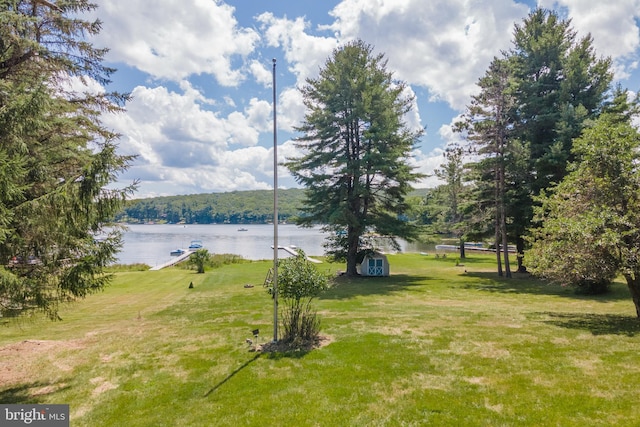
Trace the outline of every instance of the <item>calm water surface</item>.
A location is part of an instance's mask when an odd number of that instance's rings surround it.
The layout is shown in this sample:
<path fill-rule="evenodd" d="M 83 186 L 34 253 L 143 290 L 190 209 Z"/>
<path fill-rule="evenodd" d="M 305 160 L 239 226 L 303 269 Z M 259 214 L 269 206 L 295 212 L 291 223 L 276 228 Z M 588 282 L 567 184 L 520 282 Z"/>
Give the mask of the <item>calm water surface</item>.
<path fill-rule="evenodd" d="M 240 255 L 248 260 L 273 259 L 273 225 L 242 225 L 224 224 L 202 225 L 181 225 L 167 224 L 165 225 L 128 225 L 128 230 L 124 234 L 124 245 L 118 256 L 118 263 L 124 264 L 143 263 L 153 266 L 163 263 L 171 259 L 170 251 L 179 248 L 187 249 L 192 240 L 201 240 L 203 245 L 210 253 L 219 254 L 227 253 Z M 308 255 L 319 256 L 324 254 L 323 244 L 325 236 L 319 228 L 301 228 L 295 225 L 286 224 L 278 226 L 278 240 L 279 246 L 287 246 L 294 245 L 304 250 Z M 247 231 L 239 231 L 240 227 Z"/>
<path fill-rule="evenodd" d="M 179 225 L 175 224 L 153 225 L 128 225 L 128 230 L 124 234 L 124 246 L 118 257 L 118 263 L 125 264 L 143 263 L 152 266 L 161 264 L 171 259 L 170 251 L 178 248 L 187 249 L 192 240 L 201 240 L 204 248 L 214 254 L 235 254 L 251 260 L 273 259 L 273 225 L 264 224 L 254 225 L 215 224 L 209 225 Z M 292 224 L 278 226 L 278 246 L 296 246 L 304 250 L 307 255 L 320 256 L 324 254 L 323 244 L 327 235 L 318 227 L 310 228 L 302 228 Z M 426 249 L 401 241 L 401 249 L 406 252 L 422 251 Z M 287 257 L 287 252 L 280 251 L 278 256 Z M 239 231 L 242 227 L 245 231 Z"/>

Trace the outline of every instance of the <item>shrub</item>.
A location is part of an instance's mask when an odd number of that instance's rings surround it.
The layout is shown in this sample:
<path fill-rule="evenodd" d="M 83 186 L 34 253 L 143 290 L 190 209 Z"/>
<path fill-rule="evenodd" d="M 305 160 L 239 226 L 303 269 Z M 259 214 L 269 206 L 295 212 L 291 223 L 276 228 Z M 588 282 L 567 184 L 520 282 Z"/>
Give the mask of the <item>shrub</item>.
<path fill-rule="evenodd" d="M 312 300 L 329 287 L 329 281 L 328 276 L 321 273 L 307 260 L 303 250 L 296 256 L 280 260 L 278 264 L 278 294 L 281 304 L 281 317 L 283 329 L 282 340 L 286 343 L 291 343 L 293 347 L 301 347 L 315 342 L 319 339 L 320 321 L 312 305 Z M 269 293 L 274 294 L 271 287 Z"/>
<path fill-rule="evenodd" d="M 227 265 L 251 262 L 239 255 L 231 254 L 211 254 L 205 249 L 201 249 L 195 252 L 206 251 L 206 257 L 202 254 L 196 255 L 196 253 L 192 254 L 188 261 L 188 262 L 181 264 L 182 268 L 189 269 L 200 268 L 198 263 L 202 263 L 203 273 L 205 268 L 218 268 Z"/>
<path fill-rule="evenodd" d="M 146 271 L 150 269 L 149 265 L 142 263 L 135 263 L 133 264 L 112 264 L 105 268 L 105 272 L 110 273 L 118 272 L 135 271 Z"/>
<path fill-rule="evenodd" d="M 581 295 L 596 295 L 603 294 L 609 292 L 612 281 L 608 278 L 604 278 L 599 280 L 589 280 L 585 279 L 576 283 L 576 288 L 575 293 Z"/>
<path fill-rule="evenodd" d="M 250 262 L 239 255 L 229 254 L 212 254 L 209 260 L 209 264 L 212 268 L 216 268 L 220 267 L 224 265 L 244 263 Z"/>
<path fill-rule="evenodd" d="M 198 249 L 190 256 L 189 261 L 189 265 L 196 268 L 198 274 L 201 274 L 205 272 L 205 265 L 207 265 L 210 259 L 210 255 L 207 249 Z"/>

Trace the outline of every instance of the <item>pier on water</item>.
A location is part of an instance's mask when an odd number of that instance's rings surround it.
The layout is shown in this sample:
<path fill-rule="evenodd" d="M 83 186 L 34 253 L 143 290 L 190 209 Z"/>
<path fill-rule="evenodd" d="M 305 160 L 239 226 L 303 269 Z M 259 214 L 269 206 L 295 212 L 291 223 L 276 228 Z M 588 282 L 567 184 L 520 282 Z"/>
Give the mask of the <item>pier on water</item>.
<path fill-rule="evenodd" d="M 160 264 L 150 268 L 151 271 L 161 270 L 161 269 L 175 265 L 185 260 L 190 257 L 191 254 L 195 252 L 195 250 L 187 249 L 188 250 L 184 250 L 184 253 L 180 255 L 174 257 L 170 260 L 162 264 Z"/>
<path fill-rule="evenodd" d="M 172 257 L 172 259 L 164 263 L 155 266 L 150 268 L 151 271 L 156 271 L 165 268 L 173 266 L 185 260 L 191 256 L 195 251 L 194 249 L 183 249 L 184 253 L 178 256 Z M 283 250 L 291 255 L 296 256 L 298 255 L 298 248 L 294 246 L 279 246 L 279 250 Z M 322 263 L 322 261 L 306 256 L 306 258 L 309 262 L 316 263 Z"/>

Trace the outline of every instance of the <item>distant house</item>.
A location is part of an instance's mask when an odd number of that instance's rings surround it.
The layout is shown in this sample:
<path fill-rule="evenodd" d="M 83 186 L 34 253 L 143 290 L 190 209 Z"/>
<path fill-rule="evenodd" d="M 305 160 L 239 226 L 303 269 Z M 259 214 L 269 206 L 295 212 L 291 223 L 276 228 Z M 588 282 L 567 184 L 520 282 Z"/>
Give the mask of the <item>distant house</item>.
<path fill-rule="evenodd" d="M 389 276 L 390 270 L 388 261 L 386 255 L 378 252 L 372 252 L 372 253 L 365 255 L 363 260 L 359 267 L 359 273 L 363 276 Z"/>

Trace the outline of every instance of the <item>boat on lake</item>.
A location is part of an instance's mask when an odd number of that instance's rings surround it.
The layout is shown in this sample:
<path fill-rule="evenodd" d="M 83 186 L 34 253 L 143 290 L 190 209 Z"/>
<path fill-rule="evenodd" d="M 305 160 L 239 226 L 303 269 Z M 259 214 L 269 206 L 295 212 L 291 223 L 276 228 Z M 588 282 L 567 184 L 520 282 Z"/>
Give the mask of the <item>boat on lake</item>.
<path fill-rule="evenodd" d="M 179 256 L 185 253 L 185 250 L 178 248 L 179 249 L 172 250 L 170 253 L 171 256 Z"/>
<path fill-rule="evenodd" d="M 201 249 L 203 246 L 202 241 L 200 240 L 192 240 L 188 248 L 192 250 Z"/>
<path fill-rule="evenodd" d="M 248 231 L 248 229 L 246 228 L 239 228 L 238 231 Z"/>

